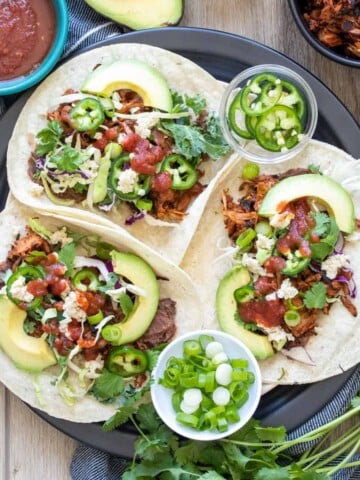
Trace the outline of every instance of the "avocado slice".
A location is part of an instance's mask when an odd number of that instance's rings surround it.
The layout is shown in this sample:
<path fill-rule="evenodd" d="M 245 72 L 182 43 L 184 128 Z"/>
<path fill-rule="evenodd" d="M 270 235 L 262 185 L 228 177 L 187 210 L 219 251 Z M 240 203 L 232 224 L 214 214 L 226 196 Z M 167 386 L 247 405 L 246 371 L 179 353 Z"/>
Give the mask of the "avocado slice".
<path fill-rule="evenodd" d="M 355 208 L 351 197 L 347 190 L 340 184 L 328 176 L 317 174 L 304 174 L 283 179 L 270 189 L 267 193 L 261 204 L 258 214 L 264 217 L 270 217 L 284 210 L 287 204 L 290 202 L 303 197 L 310 197 L 315 198 L 325 205 L 328 210 L 329 214 L 333 215 L 340 230 L 346 233 L 353 233 L 355 226 Z"/>
<path fill-rule="evenodd" d="M 18 307 L 6 297 L 0 297 L 0 346 L 3 350 L 11 359 L 17 368 L 33 373 L 38 373 L 50 366 L 56 364 L 55 356 L 44 339 L 32 337 L 26 334 L 23 327 L 26 316 L 26 312 Z"/>
<path fill-rule="evenodd" d="M 133 308 L 126 321 L 110 326 L 118 328 L 120 332 L 119 339 L 111 343 L 114 345 L 121 345 L 133 342 L 142 336 L 149 327 L 156 314 L 159 302 L 159 284 L 155 274 L 151 267 L 143 260 L 137 256 L 131 253 L 125 253 L 116 251 L 112 251 L 111 256 L 114 269 L 115 272 L 146 292 L 146 296 L 139 295 L 136 299 Z"/>
<path fill-rule="evenodd" d="M 183 13 L 183 0 L 89 0 L 85 0 L 88 5 L 104 16 L 109 18 L 118 23 L 134 30 L 138 30 L 151 28 L 168 26 L 177 24 L 181 20 Z"/>
<path fill-rule="evenodd" d="M 169 86 L 164 76 L 157 70 L 145 62 L 133 59 L 125 59 L 101 65 L 91 72 L 85 79 L 81 87 L 81 91 L 85 93 L 95 94 L 100 96 L 109 97 L 113 91 L 121 89 L 129 89 L 136 92 L 142 97 L 145 106 L 152 107 L 169 112 L 172 108 L 172 98 Z"/>
<path fill-rule="evenodd" d="M 236 321 L 237 306 L 234 296 L 234 291 L 239 288 L 248 285 L 251 280 L 249 273 L 242 265 L 236 265 L 229 271 L 225 275 L 220 282 L 216 294 L 216 311 L 217 319 L 221 329 L 225 332 L 241 340 L 252 352 L 257 359 L 264 359 L 273 355 L 274 351 L 267 337 L 245 329 L 240 323 Z"/>

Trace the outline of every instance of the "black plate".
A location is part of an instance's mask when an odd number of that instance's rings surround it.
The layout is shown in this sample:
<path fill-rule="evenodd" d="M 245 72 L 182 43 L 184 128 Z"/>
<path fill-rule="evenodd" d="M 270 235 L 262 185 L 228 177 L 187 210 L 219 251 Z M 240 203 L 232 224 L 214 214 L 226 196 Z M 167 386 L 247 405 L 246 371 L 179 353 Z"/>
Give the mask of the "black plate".
<path fill-rule="evenodd" d="M 283 55 L 259 43 L 234 35 L 211 30 L 188 28 L 170 28 L 136 32 L 114 37 L 95 46 L 102 46 L 116 43 L 131 42 L 146 43 L 171 50 L 192 60 L 207 70 L 220 80 L 229 81 L 240 71 L 247 67 L 255 64 L 274 63 L 289 67 L 301 74 L 310 84 L 317 98 L 319 107 L 319 120 L 315 137 L 344 149 L 356 158 L 360 157 L 360 146 L 359 125 L 341 102 L 317 79 L 302 67 Z M 354 371 L 353 369 L 343 374 L 315 384 L 294 386 L 280 386 L 263 396 L 256 414 L 257 418 L 261 419 L 264 425 L 284 425 L 290 430 L 302 424 L 326 404 L 345 383 Z M 94 447 L 116 455 L 132 457 L 135 432 L 129 425 L 119 430 L 108 433 L 101 432 L 101 424 L 82 424 L 56 419 L 36 410 L 37 414 L 53 426 L 72 437 Z M 0 121 L 0 164 L 3 173 L 0 177 L 0 208 L 4 207 L 8 189 L 5 174 L 5 161 L 7 144 L 18 115 L 31 92 L 27 92 L 16 101 Z"/>

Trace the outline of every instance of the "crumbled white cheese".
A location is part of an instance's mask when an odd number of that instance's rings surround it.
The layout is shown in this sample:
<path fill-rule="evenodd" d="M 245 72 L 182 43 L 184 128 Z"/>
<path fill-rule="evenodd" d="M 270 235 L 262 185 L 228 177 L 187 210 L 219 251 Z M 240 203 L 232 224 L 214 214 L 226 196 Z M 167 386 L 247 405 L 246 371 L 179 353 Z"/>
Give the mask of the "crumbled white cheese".
<path fill-rule="evenodd" d="M 288 278 L 284 280 L 283 281 L 279 289 L 275 292 L 269 293 L 265 298 L 267 301 L 274 300 L 277 298 L 289 299 L 293 298 L 298 294 L 298 290 L 293 286 Z"/>
<path fill-rule="evenodd" d="M 44 191 L 44 189 L 42 185 L 37 184 L 33 184 L 31 188 L 31 194 L 36 197 L 41 197 Z"/>
<path fill-rule="evenodd" d="M 158 120 L 157 118 L 139 118 L 137 119 L 137 123 L 135 126 L 135 132 L 143 138 L 147 138 L 150 136 L 151 132 L 151 128 L 152 128 L 157 124 Z"/>
<path fill-rule="evenodd" d="M 11 286 L 10 291 L 11 294 L 14 298 L 23 302 L 29 303 L 30 302 L 34 299 L 34 295 L 33 295 L 29 292 L 28 292 L 26 284 L 26 278 L 23 276 L 19 276 L 13 283 Z"/>
<path fill-rule="evenodd" d="M 86 317 L 86 313 L 80 306 L 77 302 L 76 295 L 76 293 L 72 291 L 69 294 L 65 299 L 64 301 L 63 310 L 64 316 L 78 321 L 81 322 L 85 321 Z"/>
<path fill-rule="evenodd" d="M 104 366 L 104 361 L 101 356 L 102 355 L 98 355 L 95 360 L 85 361 L 84 366 L 88 371 L 86 375 L 87 378 L 96 378 L 98 373 L 98 371 L 102 371 Z"/>
<path fill-rule="evenodd" d="M 272 217 L 270 221 L 270 225 L 275 228 L 284 228 L 288 227 L 294 217 L 294 214 L 290 212 L 284 212 L 282 213 L 277 213 Z"/>
<path fill-rule="evenodd" d="M 68 326 L 72 319 L 70 317 L 66 317 L 66 318 L 60 321 L 58 325 L 59 331 L 65 335 L 65 337 L 71 340 L 73 340 L 72 339 Z"/>
<path fill-rule="evenodd" d="M 62 247 L 72 242 L 73 240 L 70 236 L 69 238 L 66 231 L 66 227 L 62 227 L 61 229 L 56 231 L 50 236 L 49 240 L 50 244 L 55 245 L 59 243 L 61 243 Z"/>
<path fill-rule="evenodd" d="M 279 344 L 294 340 L 294 336 L 290 333 L 287 333 L 281 326 L 278 326 L 269 328 L 263 327 L 260 328 L 268 335 L 268 339 L 270 342 L 274 342 Z"/>
<path fill-rule="evenodd" d="M 326 276 L 330 279 L 334 279 L 336 276 L 339 269 L 344 268 L 342 267 L 348 268 L 349 266 L 350 257 L 347 255 L 343 254 L 339 254 L 337 255 L 333 255 L 327 258 L 321 265 L 321 269 L 326 272 Z"/>
<path fill-rule="evenodd" d="M 134 187 L 138 180 L 138 173 L 133 170 L 130 167 L 129 169 L 122 171 L 119 176 L 118 181 L 118 189 L 122 192 L 126 194 L 126 193 L 130 193 L 134 191 Z"/>
<path fill-rule="evenodd" d="M 254 274 L 256 276 L 265 276 L 266 272 L 259 262 L 258 262 L 256 258 L 250 254 L 246 253 L 244 253 L 244 254 L 241 261 L 242 265 L 248 269 L 250 273 Z"/>
<path fill-rule="evenodd" d="M 276 293 L 277 293 L 278 298 L 289 299 L 293 298 L 298 294 L 298 290 L 293 286 L 288 278 L 286 278 L 282 283 L 279 289 Z"/>
<path fill-rule="evenodd" d="M 257 249 L 272 250 L 275 244 L 275 239 L 267 237 L 264 235 L 260 233 L 257 235 L 256 245 Z"/>

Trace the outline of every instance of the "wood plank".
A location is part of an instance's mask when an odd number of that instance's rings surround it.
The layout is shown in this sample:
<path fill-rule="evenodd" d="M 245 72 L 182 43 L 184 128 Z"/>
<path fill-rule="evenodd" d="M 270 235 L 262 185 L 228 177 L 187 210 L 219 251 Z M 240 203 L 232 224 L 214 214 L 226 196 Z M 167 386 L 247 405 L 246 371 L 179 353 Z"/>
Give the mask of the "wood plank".
<path fill-rule="evenodd" d="M 54 480 L 70 480 L 69 467 L 74 450 L 76 446 L 76 442 L 66 436 L 45 422 L 37 416 L 22 402 L 9 392 L 9 406 L 8 417 L 10 426 L 10 434 L 8 435 L 9 465 L 8 477 L 2 477 L 7 480 L 34 480 L 42 478 L 48 478 Z"/>
<path fill-rule="evenodd" d="M 0 382 L 0 479 L 6 479 L 7 460 L 8 458 L 6 444 L 7 446 L 7 411 L 6 390 L 4 386 Z"/>

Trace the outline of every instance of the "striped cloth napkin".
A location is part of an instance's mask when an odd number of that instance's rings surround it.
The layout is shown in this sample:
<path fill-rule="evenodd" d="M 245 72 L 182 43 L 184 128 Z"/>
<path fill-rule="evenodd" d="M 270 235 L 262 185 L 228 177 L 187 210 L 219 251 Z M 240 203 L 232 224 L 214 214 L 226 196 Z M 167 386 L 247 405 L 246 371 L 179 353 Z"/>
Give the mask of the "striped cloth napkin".
<path fill-rule="evenodd" d="M 64 59 L 78 50 L 124 32 L 123 28 L 99 15 L 82 1 L 76 0 L 68 0 L 68 5 L 70 16 L 70 23 L 69 34 L 62 58 Z M 127 467 L 128 461 L 83 445 L 79 445 L 74 454 L 70 468 L 72 480 L 120 480 L 122 474 Z M 348 407 L 350 399 L 360 390 L 360 367 L 352 376 L 343 387 L 326 406 L 299 428 L 288 433 L 290 438 L 295 438 L 330 421 L 345 412 Z M 333 480 L 353 480 L 360 479 L 360 467 L 338 471 L 334 476 Z M 302 453 L 306 447 L 299 445 L 290 453 L 297 455 Z M 0 118 L 6 109 L 6 101 L 0 98 Z"/>

